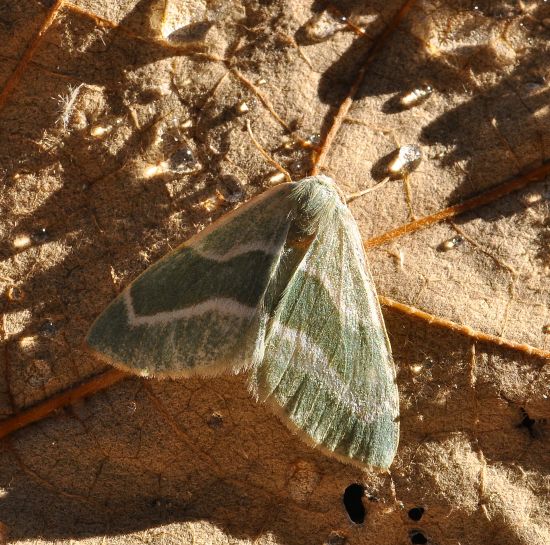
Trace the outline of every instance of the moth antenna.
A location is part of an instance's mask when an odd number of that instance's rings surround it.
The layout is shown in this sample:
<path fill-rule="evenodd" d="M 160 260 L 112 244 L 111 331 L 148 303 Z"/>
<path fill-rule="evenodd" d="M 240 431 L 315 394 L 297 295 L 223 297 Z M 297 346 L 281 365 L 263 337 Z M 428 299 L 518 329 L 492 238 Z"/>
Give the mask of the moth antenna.
<path fill-rule="evenodd" d="M 246 119 L 246 124 L 247 130 L 251 139 L 255 146 L 260 152 L 265 159 L 284 175 L 288 182 L 292 182 L 292 179 L 288 171 L 274 159 L 270 155 L 255 138 L 251 128 L 250 121 Z"/>
<path fill-rule="evenodd" d="M 387 177 L 374 186 L 354 193 L 347 195 L 345 200 L 346 204 L 347 204 L 356 199 L 381 187 L 382 186 L 387 184 L 392 179 L 389 177 Z"/>

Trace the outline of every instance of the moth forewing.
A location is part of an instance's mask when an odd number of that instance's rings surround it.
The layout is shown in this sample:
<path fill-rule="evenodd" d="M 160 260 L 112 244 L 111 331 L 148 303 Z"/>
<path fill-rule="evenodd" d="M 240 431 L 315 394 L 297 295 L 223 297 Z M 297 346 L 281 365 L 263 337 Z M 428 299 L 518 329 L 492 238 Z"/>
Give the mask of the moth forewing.
<path fill-rule="evenodd" d="M 255 324 L 264 293 L 284 246 L 292 214 L 289 197 L 293 184 L 283 184 L 268 191 L 212 224 L 151 266 L 122 291 L 94 322 L 86 338 L 89 347 L 109 363 L 140 375 L 162 377 L 181 377 L 199 374 L 213 374 L 238 366 L 245 366 L 255 348 L 257 332 L 249 330 Z"/>

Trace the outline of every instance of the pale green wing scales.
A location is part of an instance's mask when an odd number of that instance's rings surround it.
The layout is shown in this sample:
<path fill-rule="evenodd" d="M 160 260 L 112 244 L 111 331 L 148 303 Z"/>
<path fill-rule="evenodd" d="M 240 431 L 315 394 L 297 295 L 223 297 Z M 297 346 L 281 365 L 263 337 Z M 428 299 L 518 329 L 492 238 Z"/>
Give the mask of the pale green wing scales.
<path fill-rule="evenodd" d="M 343 203 L 332 180 L 319 176 L 271 189 L 209 227 L 145 271 L 113 301 L 92 326 L 87 338 L 88 345 L 105 360 L 137 374 L 174 377 L 250 368 L 250 390 L 273 407 L 283 420 L 309 442 L 342 459 L 384 468 L 390 465 L 398 445 L 398 398 L 390 349 L 372 279 L 368 273 L 360 233 L 347 207 Z"/>
<path fill-rule="evenodd" d="M 290 427 L 296 430 L 307 440 L 336 456 L 383 468 L 390 466 L 395 454 L 399 437 L 398 398 L 393 361 L 373 282 L 367 269 L 360 233 L 348 209 L 341 201 L 332 182 L 323 176 L 303 180 L 292 194 L 298 204 L 297 218 L 302 218 L 302 229 L 308 231 L 308 221 L 317 234 L 289 280 L 281 298 L 273 297 L 274 304 L 268 324 L 263 359 L 257 365 L 252 376 L 252 386 L 259 398 L 270 403 Z"/>
<path fill-rule="evenodd" d="M 291 222 L 293 202 L 288 197 L 295 184 L 291 183 L 275 187 L 213 224 L 150 267 L 119 295 L 94 323 L 87 336 L 87 343 L 99 356 L 117 366 L 142 375 L 167 376 L 183 376 L 195 373 L 209 374 L 228 368 L 237 369 L 248 364 L 263 347 L 263 330 L 259 323 L 264 293 L 278 266 Z"/>

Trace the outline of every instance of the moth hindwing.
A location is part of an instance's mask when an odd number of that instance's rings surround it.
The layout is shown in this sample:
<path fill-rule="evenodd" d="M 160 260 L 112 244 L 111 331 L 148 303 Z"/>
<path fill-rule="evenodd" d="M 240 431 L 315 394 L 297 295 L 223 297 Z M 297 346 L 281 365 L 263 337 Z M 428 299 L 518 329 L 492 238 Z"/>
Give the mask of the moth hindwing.
<path fill-rule="evenodd" d="M 278 185 L 222 218 L 149 268 L 125 289 L 96 320 L 87 336 L 88 345 L 104 360 L 137 374 L 164 377 L 177 377 L 247 369 L 251 391 L 275 411 L 287 425 L 308 442 L 345 461 L 385 468 L 391 464 L 398 444 L 398 396 L 390 348 L 372 278 L 368 272 L 360 233 L 351 213 L 341 199 L 332 179 L 317 175 L 298 182 Z"/>

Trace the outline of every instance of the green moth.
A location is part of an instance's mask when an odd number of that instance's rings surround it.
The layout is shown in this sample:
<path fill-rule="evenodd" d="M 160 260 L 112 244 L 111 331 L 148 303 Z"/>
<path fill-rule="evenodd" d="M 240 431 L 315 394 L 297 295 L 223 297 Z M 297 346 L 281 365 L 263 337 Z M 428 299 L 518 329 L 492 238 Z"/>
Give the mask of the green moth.
<path fill-rule="evenodd" d="M 399 436 L 397 387 L 390 347 L 373 282 L 369 274 L 360 233 L 334 182 L 326 176 L 313 176 L 300 181 L 277 185 L 211 225 L 143 272 L 98 317 L 87 336 L 87 343 L 99 357 L 118 367 L 143 376 L 175 377 L 246 371 L 251 391 L 258 399 L 267 403 L 293 431 L 321 450 L 344 461 L 387 468 L 394 458 Z"/>

